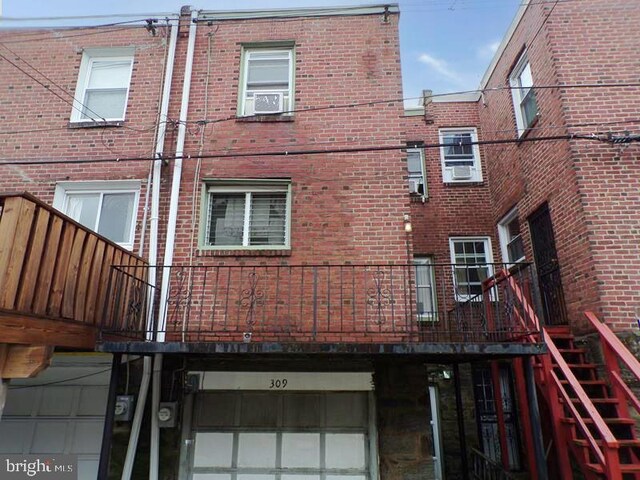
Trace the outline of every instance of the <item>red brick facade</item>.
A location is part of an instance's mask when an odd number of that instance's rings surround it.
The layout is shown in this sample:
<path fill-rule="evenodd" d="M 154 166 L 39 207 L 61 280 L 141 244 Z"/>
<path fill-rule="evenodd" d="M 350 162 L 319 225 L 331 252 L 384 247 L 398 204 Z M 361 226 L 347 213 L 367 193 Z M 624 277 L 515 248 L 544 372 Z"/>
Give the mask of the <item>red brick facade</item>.
<path fill-rule="evenodd" d="M 533 259 L 529 231 L 526 227 L 527 218 L 544 203 L 548 203 L 553 225 L 569 321 L 579 330 L 584 326 L 582 311 L 595 308 L 614 329 L 626 330 L 634 325 L 639 302 L 637 273 L 640 254 L 637 237 L 640 218 L 637 213 L 639 195 L 637 175 L 633 174 L 638 166 L 638 146 L 619 147 L 591 140 L 547 141 L 485 147 L 495 222 L 513 207 L 517 206 L 529 262 Z M 534 5 L 528 7 L 485 84 L 490 89 L 508 85 L 509 76 L 522 52 L 526 49 L 535 85 L 561 85 L 629 83 L 637 82 L 638 65 L 635 52 L 639 39 L 637 25 L 640 15 L 634 2 L 611 2 L 591 0 L 580 4 Z M 524 138 L 569 134 L 585 135 L 636 130 L 640 91 L 637 86 L 624 87 L 578 88 L 570 87 L 537 89 L 536 93 L 539 110 L 537 121 Z M 480 122 L 486 140 L 515 137 L 515 120 L 510 90 L 486 91 L 479 104 Z"/>

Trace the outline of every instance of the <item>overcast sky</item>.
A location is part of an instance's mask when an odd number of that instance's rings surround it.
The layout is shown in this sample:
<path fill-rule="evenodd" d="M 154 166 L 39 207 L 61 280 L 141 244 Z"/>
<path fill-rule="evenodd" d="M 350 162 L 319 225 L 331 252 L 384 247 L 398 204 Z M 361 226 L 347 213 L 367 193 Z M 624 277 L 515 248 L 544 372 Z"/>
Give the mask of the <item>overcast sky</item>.
<path fill-rule="evenodd" d="M 515 14 L 522 0 L 400 0 L 401 19 L 400 23 L 401 53 L 405 97 L 418 97 L 423 89 L 430 89 L 437 93 L 467 90 L 476 88 L 498 45 Z M 1 0 L 4 21 L 0 21 L 1 27 L 22 27 L 32 25 L 68 25 L 108 23 L 109 19 L 67 20 L 48 20 L 41 23 L 10 21 L 14 17 L 50 17 L 96 15 L 129 13 L 155 14 L 177 13 L 186 0 L 103 0 Z M 382 2 L 362 0 L 235 0 L 231 2 L 208 0 L 194 0 L 191 4 L 195 9 L 223 10 L 375 4 Z M 407 105 L 415 104 L 416 100 L 410 100 Z"/>

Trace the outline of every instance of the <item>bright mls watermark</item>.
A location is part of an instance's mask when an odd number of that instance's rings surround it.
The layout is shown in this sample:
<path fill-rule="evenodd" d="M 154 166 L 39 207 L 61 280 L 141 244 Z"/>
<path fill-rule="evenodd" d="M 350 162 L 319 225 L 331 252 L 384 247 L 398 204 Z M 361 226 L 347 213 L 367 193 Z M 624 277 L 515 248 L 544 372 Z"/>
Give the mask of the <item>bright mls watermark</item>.
<path fill-rule="evenodd" d="M 35 479 L 58 480 L 77 480 L 77 456 L 73 455 L 0 455 L 0 480 L 24 480 Z"/>

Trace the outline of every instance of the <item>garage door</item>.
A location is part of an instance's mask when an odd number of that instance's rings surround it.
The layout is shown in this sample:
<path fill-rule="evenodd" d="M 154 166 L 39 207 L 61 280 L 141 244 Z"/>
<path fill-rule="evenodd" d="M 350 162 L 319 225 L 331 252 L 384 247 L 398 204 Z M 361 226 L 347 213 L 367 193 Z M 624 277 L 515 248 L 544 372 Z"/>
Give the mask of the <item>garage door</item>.
<path fill-rule="evenodd" d="M 55 356 L 53 365 L 34 379 L 18 380 L 11 382 L 3 417 L 0 422 L 0 454 L 72 454 L 78 456 L 78 480 L 95 480 L 98 466 L 108 389 L 111 362 L 109 356 L 83 357 L 74 356 Z"/>
<path fill-rule="evenodd" d="M 194 412 L 193 436 L 195 443 L 192 451 L 190 477 L 194 480 L 367 480 L 369 475 L 368 393 L 364 392 L 271 393 L 259 392 L 207 392 L 197 395 Z"/>

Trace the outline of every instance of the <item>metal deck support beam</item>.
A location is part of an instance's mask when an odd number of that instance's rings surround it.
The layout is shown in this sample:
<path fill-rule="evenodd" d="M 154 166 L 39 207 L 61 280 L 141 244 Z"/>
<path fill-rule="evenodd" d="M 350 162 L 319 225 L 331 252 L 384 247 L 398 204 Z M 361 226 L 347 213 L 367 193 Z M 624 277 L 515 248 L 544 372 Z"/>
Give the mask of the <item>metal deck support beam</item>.
<path fill-rule="evenodd" d="M 544 451 L 544 444 L 541 425 L 541 420 L 537 397 L 534 373 L 532 363 L 532 357 L 527 356 L 522 359 L 527 389 L 527 394 L 529 402 L 530 410 L 531 425 L 534 443 L 535 456 L 537 464 L 539 480 L 548 480 L 548 474 L 546 457 Z"/>
<path fill-rule="evenodd" d="M 115 407 L 117 390 L 119 378 L 119 372 L 122 354 L 116 352 L 113 356 L 108 395 L 103 432 L 97 480 L 106 480 L 108 477 L 108 471 L 113 430 L 113 426 L 115 414 Z"/>
<path fill-rule="evenodd" d="M 462 403 L 462 395 L 459 368 L 459 364 L 453 364 L 454 378 L 457 416 L 459 439 L 461 454 L 461 461 L 463 480 L 469 480 L 469 475 L 468 454 L 466 442 L 466 437 L 464 423 L 464 415 Z"/>

